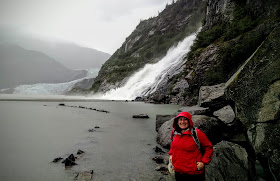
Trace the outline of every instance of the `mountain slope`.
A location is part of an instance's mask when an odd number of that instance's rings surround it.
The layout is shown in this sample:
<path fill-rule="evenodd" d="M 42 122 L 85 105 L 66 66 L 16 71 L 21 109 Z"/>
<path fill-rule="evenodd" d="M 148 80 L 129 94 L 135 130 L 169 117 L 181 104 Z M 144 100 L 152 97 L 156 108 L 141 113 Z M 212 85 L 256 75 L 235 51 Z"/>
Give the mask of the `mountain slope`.
<path fill-rule="evenodd" d="M 86 71 L 75 71 L 68 69 L 53 59 L 42 53 L 35 51 L 27 50 L 20 47 L 16 45 L 0 43 L 0 89 L 7 88 L 12 88 L 18 85 L 26 84 L 43 83 L 58 83 L 65 82 L 81 78 L 86 76 Z"/>
<path fill-rule="evenodd" d="M 100 69 L 102 65 L 103 64 L 104 64 L 106 60 L 108 60 L 111 55 L 110 54 L 95 50 L 90 48 L 84 47 L 71 43 L 61 42 L 57 42 L 49 43 L 48 41 L 38 40 L 33 40 L 33 43 L 29 43 L 28 41 L 22 43 L 22 47 L 23 46 L 28 49 L 32 50 L 39 51 L 53 58 L 62 64 L 66 67 L 70 69 L 85 69 L 96 68 Z"/>
<path fill-rule="evenodd" d="M 102 92 L 107 91 L 112 88 L 118 87 L 124 83 L 128 77 L 148 63 L 154 63 L 160 60 L 166 53 L 169 48 L 178 43 L 178 42 L 198 29 L 204 16 L 204 6 L 205 2 L 202 0 L 180 0 L 168 6 L 156 17 L 141 21 L 140 23 L 123 44 L 102 67 L 92 87 L 92 90 Z"/>

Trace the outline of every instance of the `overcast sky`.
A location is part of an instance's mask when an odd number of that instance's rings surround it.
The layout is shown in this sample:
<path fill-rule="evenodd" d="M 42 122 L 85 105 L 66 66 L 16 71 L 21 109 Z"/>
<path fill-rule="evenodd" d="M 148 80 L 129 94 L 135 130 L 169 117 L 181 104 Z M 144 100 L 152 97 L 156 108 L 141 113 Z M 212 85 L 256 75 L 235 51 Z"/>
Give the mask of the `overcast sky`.
<path fill-rule="evenodd" d="M 159 12 L 163 10 L 167 3 L 170 4 L 173 0 L 0 0 L 0 24 L 5 25 L 14 25 L 28 31 L 34 33 L 66 40 L 85 46 L 112 54 L 121 46 L 127 36 L 129 36 L 142 19 L 142 20 L 157 16 Z"/>

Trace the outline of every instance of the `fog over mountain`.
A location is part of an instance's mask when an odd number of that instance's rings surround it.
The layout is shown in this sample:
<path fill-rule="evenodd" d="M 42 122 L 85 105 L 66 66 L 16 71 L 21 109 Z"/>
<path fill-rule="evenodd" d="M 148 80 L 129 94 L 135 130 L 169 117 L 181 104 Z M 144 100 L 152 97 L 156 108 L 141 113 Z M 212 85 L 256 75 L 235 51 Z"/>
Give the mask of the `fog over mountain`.
<path fill-rule="evenodd" d="M 87 71 L 83 70 L 72 70 L 65 67 L 61 64 L 50 57 L 40 52 L 31 50 L 27 50 L 17 45 L 5 43 L 1 42 L 0 45 L 0 89 L 8 88 L 12 88 L 16 86 L 25 84 L 44 83 L 60 83 L 78 79 L 86 76 Z"/>
<path fill-rule="evenodd" d="M 60 40 L 56 39 L 52 37 L 44 37 L 38 34 L 32 34 L 16 27 L 4 26 L 0 26 L 0 42 L 7 42 L 18 45 L 26 49 L 38 51 L 43 53 L 54 59 L 70 69 L 100 69 L 101 65 L 112 55 L 97 50 L 80 46 L 68 41 Z"/>

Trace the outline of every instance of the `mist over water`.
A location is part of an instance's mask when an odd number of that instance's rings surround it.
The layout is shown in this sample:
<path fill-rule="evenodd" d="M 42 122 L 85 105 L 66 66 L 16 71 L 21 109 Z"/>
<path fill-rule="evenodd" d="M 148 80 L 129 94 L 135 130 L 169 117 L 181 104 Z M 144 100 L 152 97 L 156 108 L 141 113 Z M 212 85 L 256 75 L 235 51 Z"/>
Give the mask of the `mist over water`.
<path fill-rule="evenodd" d="M 111 90 L 102 95 L 101 94 L 97 94 L 93 96 L 96 99 L 100 99 L 123 100 L 129 100 L 134 99 L 138 96 L 144 96 L 154 92 L 162 80 L 179 64 L 184 60 L 184 56 L 188 53 L 193 42 L 197 34 L 192 34 L 184 39 L 183 41 L 178 43 L 177 47 L 172 47 L 167 53 L 165 57 L 158 62 L 154 64 L 148 64 L 138 72 L 131 76 L 124 86 L 116 89 Z"/>

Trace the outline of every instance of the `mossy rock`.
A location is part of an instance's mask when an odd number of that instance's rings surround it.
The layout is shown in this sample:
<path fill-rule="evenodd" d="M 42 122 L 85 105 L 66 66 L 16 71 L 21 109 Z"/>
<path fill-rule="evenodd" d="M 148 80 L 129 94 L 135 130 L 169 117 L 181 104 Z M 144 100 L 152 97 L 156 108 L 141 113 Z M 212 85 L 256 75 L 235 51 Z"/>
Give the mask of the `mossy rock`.
<path fill-rule="evenodd" d="M 261 46 L 250 59 L 246 65 L 235 80 L 230 84 L 226 90 L 226 96 L 230 99 L 235 101 L 237 109 L 237 115 L 244 124 L 250 124 L 255 123 L 258 119 L 258 112 L 262 106 L 262 102 L 264 95 L 268 92 L 270 85 L 274 84 L 278 80 L 280 80 L 280 37 L 279 39 L 280 28 L 278 27 L 274 29 Z"/>
<path fill-rule="evenodd" d="M 271 170 L 265 169 L 267 179 L 269 180 L 275 177 L 279 180 L 280 178 L 280 156 L 279 149 L 280 147 L 279 142 L 280 136 L 279 132 L 280 126 L 280 108 L 279 106 L 280 92 L 280 40 L 279 36 L 280 32 L 280 27 L 276 27 L 270 34 L 257 50 L 250 58 L 245 66 L 235 78 L 233 82 L 230 83 L 226 89 L 226 95 L 227 99 L 233 100 L 235 103 L 236 116 L 243 124 L 247 130 L 248 137 L 264 169 L 265 168 L 271 167 Z"/>

